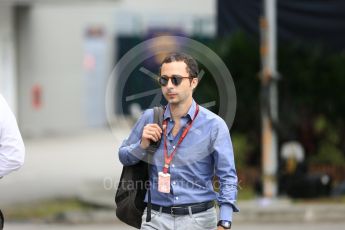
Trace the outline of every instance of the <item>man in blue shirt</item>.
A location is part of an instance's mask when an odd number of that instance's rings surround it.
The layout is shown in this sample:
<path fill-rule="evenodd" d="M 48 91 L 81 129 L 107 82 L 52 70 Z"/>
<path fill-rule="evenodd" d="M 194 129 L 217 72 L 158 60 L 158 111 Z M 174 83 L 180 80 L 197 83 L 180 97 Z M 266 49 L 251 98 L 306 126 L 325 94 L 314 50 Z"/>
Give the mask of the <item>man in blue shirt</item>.
<path fill-rule="evenodd" d="M 161 64 L 159 81 L 164 96 L 168 103 L 163 114 L 163 131 L 157 124 L 153 124 L 153 109 L 149 109 L 144 112 L 134 127 L 129 137 L 124 141 L 119 150 L 119 158 L 123 165 L 132 165 L 137 163 L 147 155 L 145 150 L 150 145 L 150 141 L 156 142 L 162 138 L 159 148 L 153 156 L 153 164 L 151 168 L 151 176 L 152 218 L 150 222 L 146 222 L 146 209 L 144 213 L 141 229 L 231 229 L 232 213 L 240 210 L 236 207 L 237 191 L 237 176 L 235 166 L 233 149 L 228 127 L 222 118 L 196 103 L 192 96 L 198 82 L 198 66 L 196 61 L 188 55 L 181 53 L 174 53 L 167 56 Z M 214 191 L 213 180 L 215 174 L 219 179 L 219 193 Z M 215 199 L 219 206 L 219 220 L 217 223 L 217 214 L 214 205 Z M 147 193 L 145 200 L 147 203 Z"/>

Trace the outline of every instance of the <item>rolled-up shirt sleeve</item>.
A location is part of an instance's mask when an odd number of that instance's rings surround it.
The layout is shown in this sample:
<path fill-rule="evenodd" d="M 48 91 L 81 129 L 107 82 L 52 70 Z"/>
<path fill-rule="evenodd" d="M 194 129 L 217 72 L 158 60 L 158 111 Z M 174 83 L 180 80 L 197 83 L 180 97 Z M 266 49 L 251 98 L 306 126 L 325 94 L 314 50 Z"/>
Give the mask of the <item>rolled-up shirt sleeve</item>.
<path fill-rule="evenodd" d="M 140 144 L 143 130 L 144 126 L 149 123 L 152 122 L 150 118 L 153 116 L 153 109 L 149 109 L 145 111 L 144 112 L 138 120 L 132 130 L 128 138 L 124 140 L 121 146 L 120 146 L 118 154 L 119 154 L 119 159 L 122 164 L 126 166 L 131 165 L 133 165 L 139 162 L 146 154 L 146 153 L 145 149 L 141 148 Z"/>
<path fill-rule="evenodd" d="M 238 180 L 235 165 L 233 148 L 228 128 L 225 122 L 220 118 L 217 123 L 212 130 L 213 150 L 213 154 L 215 162 L 215 170 L 216 174 L 219 179 L 220 186 L 218 195 L 217 200 L 220 207 L 219 219 L 222 220 L 232 221 L 232 212 L 238 212 L 239 210 L 236 203 L 237 197 L 237 188 Z"/>
<path fill-rule="evenodd" d="M 13 171 L 17 170 L 23 165 L 25 156 L 25 149 L 24 145 L 17 123 L 16 119 L 14 115 L 10 109 L 4 98 L 0 94 L 0 178 L 8 174 Z"/>

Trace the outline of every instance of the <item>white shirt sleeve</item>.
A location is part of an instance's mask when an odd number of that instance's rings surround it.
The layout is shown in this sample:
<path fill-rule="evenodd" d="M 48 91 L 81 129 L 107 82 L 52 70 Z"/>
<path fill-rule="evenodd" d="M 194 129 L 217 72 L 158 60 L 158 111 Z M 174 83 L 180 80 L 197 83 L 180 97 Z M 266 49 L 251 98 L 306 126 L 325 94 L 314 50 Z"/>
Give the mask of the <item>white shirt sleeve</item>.
<path fill-rule="evenodd" d="M 4 98 L 0 94 L 0 178 L 8 174 L 13 171 L 19 169 L 23 165 L 25 156 L 25 149 L 23 141 L 17 124 L 16 119 L 10 108 Z"/>

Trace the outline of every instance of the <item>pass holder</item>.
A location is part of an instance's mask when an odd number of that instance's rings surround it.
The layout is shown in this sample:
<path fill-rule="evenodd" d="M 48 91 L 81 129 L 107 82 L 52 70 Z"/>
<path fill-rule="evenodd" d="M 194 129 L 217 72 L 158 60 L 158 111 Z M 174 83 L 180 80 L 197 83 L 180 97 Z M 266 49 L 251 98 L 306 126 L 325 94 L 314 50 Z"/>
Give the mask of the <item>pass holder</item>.
<path fill-rule="evenodd" d="M 159 172 L 158 177 L 158 191 L 164 193 L 170 193 L 170 183 L 171 175 L 169 173 Z"/>

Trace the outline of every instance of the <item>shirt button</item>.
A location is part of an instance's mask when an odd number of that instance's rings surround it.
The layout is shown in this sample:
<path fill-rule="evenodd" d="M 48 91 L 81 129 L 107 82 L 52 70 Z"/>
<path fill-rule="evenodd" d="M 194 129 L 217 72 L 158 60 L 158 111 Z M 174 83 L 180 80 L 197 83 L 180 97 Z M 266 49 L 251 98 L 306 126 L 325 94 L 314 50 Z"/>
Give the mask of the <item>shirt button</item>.
<path fill-rule="evenodd" d="M 177 196 L 176 195 L 175 200 L 178 200 L 180 198 Z"/>
<path fill-rule="evenodd" d="M 173 146 L 173 149 L 177 148 L 175 147 L 177 146 Z"/>
<path fill-rule="evenodd" d="M 176 185 L 176 183 L 177 182 L 173 181 L 173 185 Z"/>
<path fill-rule="evenodd" d="M 173 163 L 172 165 L 173 169 L 175 166 Z"/>

